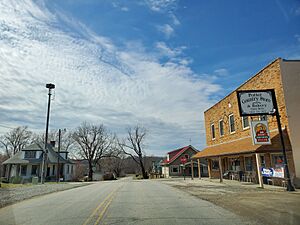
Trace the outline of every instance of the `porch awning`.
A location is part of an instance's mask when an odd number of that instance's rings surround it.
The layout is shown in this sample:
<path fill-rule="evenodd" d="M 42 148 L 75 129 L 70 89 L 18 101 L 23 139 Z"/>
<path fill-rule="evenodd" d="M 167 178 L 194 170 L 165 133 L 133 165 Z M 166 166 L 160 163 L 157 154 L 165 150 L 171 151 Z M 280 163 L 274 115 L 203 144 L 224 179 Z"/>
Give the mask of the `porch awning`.
<path fill-rule="evenodd" d="M 206 158 L 220 156 L 231 155 L 235 155 L 251 153 L 265 153 L 278 152 L 282 151 L 282 150 L 279 133 L 277 131 L 271 133 L 271 145 L 253 145 L 251 137 L 247 137 L 238 139 L 233 141 L 228 141 L 228 142 L 215 145 L 206 147 L 201 151 L 194 155 L 192 158 L 196 159 L 199 158 Z M 291 144 L 287 133 L 285 129 L 283 133 L 284 135 L 284 141 L 286 148 L 286 150 L 292 150 Z"/>

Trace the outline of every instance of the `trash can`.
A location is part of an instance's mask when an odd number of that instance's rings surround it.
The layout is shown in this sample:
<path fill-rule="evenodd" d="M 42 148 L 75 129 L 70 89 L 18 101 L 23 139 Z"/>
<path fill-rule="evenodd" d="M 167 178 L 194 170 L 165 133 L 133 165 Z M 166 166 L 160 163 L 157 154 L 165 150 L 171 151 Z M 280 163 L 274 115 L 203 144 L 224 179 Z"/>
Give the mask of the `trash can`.
<path fill-rule="evenodd" d="M 32 184 L 38 184 L 38 177 L 32 177 Z"/>

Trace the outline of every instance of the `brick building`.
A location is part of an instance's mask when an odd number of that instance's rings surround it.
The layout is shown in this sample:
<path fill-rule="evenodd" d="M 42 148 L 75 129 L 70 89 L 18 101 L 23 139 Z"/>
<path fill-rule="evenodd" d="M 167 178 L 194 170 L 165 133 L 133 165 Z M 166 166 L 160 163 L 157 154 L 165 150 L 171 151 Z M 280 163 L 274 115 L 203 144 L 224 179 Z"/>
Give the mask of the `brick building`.
<path fill-rule="evenodd" d="M 253 90 L 274 89 L 278 105 L 284 136 L 284 141 L 286 146 L 288 163 L 292 180 L 296 186 L 299 186 L 300 166 L 300 122 L 299 124 L 300 98 L 299 90 L 300 84 L 300 61 L 285 60 L 278 58 L 260 71 L 224 98 L 204 112 L 205 119 L 206 139 L 207 147 L 195 155 L 194 159 L 206 158 L 208 161 L 208 167 L 209 177 L 223 179 L 223 177 L 230 179 L 236 179 L 254 182 L 258 182 L 258 167 L 269 168 L 283 168 L 283 162 L 282 149 L 278 132 L 276 117 L 271 115 L 265 116 L 240 117 L 238 106 L 236 90 Z M 252 141 L 250 125 L 250 120 L 267 120 L 269 127 L 271 139 L 271 145 L 253 145 Z M 280 185 L 285 184 L 284 177 L 265 177 L 263 182 L 271 184 Z"/>

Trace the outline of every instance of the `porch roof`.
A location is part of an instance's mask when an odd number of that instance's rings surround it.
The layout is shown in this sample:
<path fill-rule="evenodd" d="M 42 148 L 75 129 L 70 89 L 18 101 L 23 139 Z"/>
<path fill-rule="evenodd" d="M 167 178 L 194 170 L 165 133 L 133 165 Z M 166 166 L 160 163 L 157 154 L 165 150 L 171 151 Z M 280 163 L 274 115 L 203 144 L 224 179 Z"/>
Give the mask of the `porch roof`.
<path fill-rule="evenodd" d="M 39 157 L 39 159 L 23 159 L 22 157 L 22 153 L 21 151 L 15 154 L 15 155 L 3 162 L 3 164 L 29 164 L 40 163 L 42 161 Z"/>
<path fill-rule="evenodd" d="M 279 133 L 277 131 L 270 134 L 271 138 L 271 145 L 253 145 L 251 137 L 247 137 L 228 142 L 215 145 L 206 147 L 201 151 L 194 155 L 192 158 L 196 159 L 199 158 L 206 158 L 220 156 L 231 155 L 235 155 L 251 153 L 265 153 L 278 152 L 282 151 L 282 147 L 281 146 Z M 287 134 L 286 129 L 283 133 L 284 135 L 284 141 L 286 148 L 286 150 L 292 150 L 291 144 Z"/>

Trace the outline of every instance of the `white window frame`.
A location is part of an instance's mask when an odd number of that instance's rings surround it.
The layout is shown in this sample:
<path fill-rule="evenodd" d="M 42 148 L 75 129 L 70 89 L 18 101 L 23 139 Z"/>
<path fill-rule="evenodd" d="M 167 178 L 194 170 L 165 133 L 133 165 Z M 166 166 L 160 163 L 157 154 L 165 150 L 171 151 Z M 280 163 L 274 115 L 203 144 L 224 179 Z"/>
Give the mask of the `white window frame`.
<path fill-rule="evenodd" d="M 228 118 L 230 119 L 228 119 L 229 123 L 229 130 L 230 134 L 234 134 L 236 132 L 236 128 L 234 119 L 233 120 L 235 130 L 233 131 L 231 131 L 231 125 L 230 118 L 233 117 L 234 118 L 234 114 L 230 114 Z"/>
<path fill-rule="evenodd" d="M 177 174 L 181 171 L 179 169 L 180 167 L 176 165 L 172 165 L 171 168 L 171 173 L 177 173 Z M 172 171 L 174 170 L 172 169 L 177 168 L 177 172 Z"/>
<path fill-rule="evenodd" d="M 224 124 L 224 122 L 222 118 L 220 121 L 219 119 L 219 131 L 220 137 L 223 137 L 225 133 Z M 221 134 L 221 126 L 220 125 L 222 121 L 223 125 L 223 134 Z"/>
<path fill-rule="evenodd" d="M 216 138 L 215 126 L 214 123 L 211 124 L 211 135 L 212 135 L 212 140 L 215 140 Z M 212 127 L 214 127 L 214 130 L 212 129 Z M 213 134 L 215 134 L 213 135 Z M 213 131 L 214 131 L 214 132 Z M 213 136 L 214 136 L 214 137 Z"/>
<path fill-rule="evenodd" d="M 247 116 L 243 116 L 241 117 L 243 130 L 249 129 L 250 127 L 249 117 Z M 244 125 L 244 118 L 248 118 L 248 125 L 246 128 Z"/>

